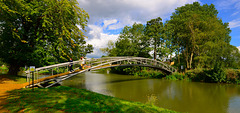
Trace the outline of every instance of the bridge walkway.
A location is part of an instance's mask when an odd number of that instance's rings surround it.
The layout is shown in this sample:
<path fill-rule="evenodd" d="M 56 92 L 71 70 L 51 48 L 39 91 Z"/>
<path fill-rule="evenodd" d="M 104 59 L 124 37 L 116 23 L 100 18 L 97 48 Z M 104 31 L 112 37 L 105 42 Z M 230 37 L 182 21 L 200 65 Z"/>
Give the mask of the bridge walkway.
<path fill-rule="evenodd" d="M 156 61 L 152 59 L 137 57 L 105 57 L 107 58 L 90 59 L 86 60 L 86 62 L 85 64 L 89 67 L 82 70 L 78 69 L 75 69 L 75 71 L 71 73 L 67 72 L 65 72 L 58 74 L 53 75 L 53 69 L 56 68 L 57 68 L 57 70 L 62 67 L 67 67 L 68 69 L 68 64 L 69 66 L 70 62 L 52 65 L 43 67 L 37 68 L 35 73 L 34 74 L 35 77 L 34 82 L 31 82 L 30 79 L 30 71 L 26 71 L 27 79 L 28 77 L 28 82 L 24 84 L 26 88 L 33 87 L 46 87 L 44 88 L 50 87 L 59 83 L 62 81 L 67 79 L 73 76 L 90 70 L 94 70 L 111 67 L 122 66 L 144 66 L 148 67 L 157 68 L 168 73 L 171 73 L 176 72 L 176 69 L 171 66 L 159 61 Z M 46 70 L 50 70 L 48 69 L 52 70 L 52 75 L 44 78 L 39 78 L 38 75 L 39 71 Z M 77 67 L 78 67 L 77 64 L 79 64 L 79 61 L 73 61 L 75 62 L 71 62 L 71 63 Z"/>

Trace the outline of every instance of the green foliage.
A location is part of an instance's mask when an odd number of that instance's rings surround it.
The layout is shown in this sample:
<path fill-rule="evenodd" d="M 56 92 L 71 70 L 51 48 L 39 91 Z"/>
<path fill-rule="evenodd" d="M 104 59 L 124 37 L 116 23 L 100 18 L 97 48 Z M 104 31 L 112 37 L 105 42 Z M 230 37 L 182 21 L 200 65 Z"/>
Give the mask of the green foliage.
<path fill-rule="evenodd" d="M 134 23 L 132 26 L 125 26 L 120 34 L 118 39 L 117 42 L 113 43 L 114 42 L 108 42 L 108 46 L 109 47 L 100 49 L 109 56 L 129 56 L 146 57 L 146 58 L 150 57 L 150 56 L 149 52 L 151 51 L 149 39 L 144 36 L 145 25 L 139 24 Z"/>
<path fill-rule="evenodd" d="M 157 55 L 162 56 L 166 56 L 166 51 L 165 53 L 166 47 L 166 45 L 164 48 L 165 42 L 165 40 L 162 34 L 163 34 L 163 25 L 162 20 L 159 16 L 158 18 L 150 20 L 151 21 L 147 21 L 147 24 L 145 30 L 145 34 L 148 39 L 149 39 L 150 43 L 153 47 L 154 53 L 154 59 L 156 59 Z"/>
<path fill-rule="evenodd" d="M 211 82 L 225 82 L 226 78 L 226 74 L 224 69 L 222 68 L 221 64 L 216 64 L 214 68 L 215 69 L 210 70 L 209 74 L 208 72 L 207 75 L 208 76 L 212 79 Z"/>
<path fill-rule="evenodd" d="M 170 74 L 172 75 L 167 75 L 165 78 L 165 79 L 170 80 L 189 80 L 189 79 L 185 74 L 176 72 L 174 73 Z"/>
<path fill-rule="evenodd" d="M 66 67 L 61 67 L 59 68 L 53 68 L 53 70 L 42 70 L 37 73 L 44 75 L 49 75 L 53 74 L 53 75 L 67 72 L 70 70 Z M 73 70 L 74 68 L 75 67 L 77 66 L 73 66 Z"/>
<path fill-rule="evenodd" d="M 216 65 L 214 69 L 209 69 L 195 68 L 197 69 L 187 71 L 186 74 L 189 78 L 190 79 L 193 81 L 209 82 L 228 83 L 235 83 L 239 84 L 240 82 L 240 72 L 239 70 L 229 69 L 223 69 L 221 66 L 217 65 Z"/>
<path fill-rule="evenodd" d="M 117 56 L 117 52 L 116 54 L 113 48 L 115 47 L 115 43 L 111 40 L 107 43 L 107 47 L 105 48 L 100 48 L 100 50 L 108 56 Z"/>
<path fill-rule="evenodd" d="M 155 70 L 151 69 L 145 70 L 147 69 L 143 70 L 141 70 L 138 74 L 137 72 L 138 76 L 140 76 L 154 78 L 162 78 L 166 76 L 165 74 L 160 71 Z"/>
<path fill-rule="evenodd" d="M 68 87 L 60 86 L 61 87 L 56 87 L 45 89 L 37 88 L 34 92 L 30 89 L 26 89 L 10 91 L 10 95 L 7 101 L 7 102 L 12 104 L 7 104 L 3 107 L 7 108 L 11 112 L 19 112 L 23 110 L 26 112 L 72 112 L 70 113 L 77 112 L 116 112 L 123 113 L 127 112 L 128 113 L 136 112 L 149 113 L 147 112 L 156 113 L 175 113 L 175 111 L 172 111 L 157 107 L 152 105 L 139 103 L 140 102 L 132 102 L 100 94 L 88 91 L 84 89 L 77 89 Z"/>
<path fill-rule="evenodd" d="M 131 66 L 130 66 L 128 67 L 116 67 L 111 69 L 111 72 L 124 74 L 129 75 L 139 76 L 143 77 L 156 78 L 162 78 L 166 76 L 166 74 L 165 74 L 160 71 L 152 69 L 148 67 Z"/>
<path fill-rule="evenodd" d="M 181 62 L 185 62 L 187 69 L 199 67 L 204 67 L 213 68 L 215 64 L 219 62 L 223 63 L 225 58 L 226 60 L 229 54 L 226 54 L 227 48 L 230 48 L 230 42 L 231 38 L 229 35 L 231 31 L 229 27 L 228 28 L 228 23 L 223 23 L 222 20 L 217 17 L 218 13 L 213 4 L 209 5 L 206 4 L 201 6 L 197 1 L 192 4 L 187 4 L 181 7 L 178 7 L 172 15 L 170 20 L 166 22 L 165 27 L 166 25 L 166 36 L 172 38 L 173 38 L 171 44 L 176 47 L 176 53 L 180 58 L 180 54 L 182 54 L 184 58 Z M 177 63 L 180 63 L 180 59 L 179 57 Z"/>
<path fill-rule="evenodd" d="M 177 58 L 173 58 L 175 61 L 175 65 L 179 70 L 181 65 L 185 65 L 186 69 L 202 68 L 206 68 L 211 69 L 220 62 L 224 67 L 239 68 L 240 64 L 240 53 L 238 49 L 234 46 L 230 45 L 231 36 L 229 35 L 231 31 L 228 23 L 224 23 L 218 16 L 218 12 L 213 4 L 209 5 L 207 4 L 201 5 L 197 1 L 192 4 L 187 4 L 184 6 L 177 8 L 168 21 L 167 20 L 163 26 L 162 19 L 159 17 L 151 20 L 147 22 L 146 26 L 136 23 L 131 26 L 126 26 L 122 31 L 116 43 L 109 42 L 108 47 L 101 50 L 109 56 L 131 56 L 152 57 L 148 54 L 151 50 L 155 51 L 153 56 L 155 60 L 158 54 L 160 59 L 169 58 L 170 55 L 170 60 L 172 60 L 172 54 L 175 52 Z M 222 81 L 221 79 L 216 81 Z"/>
<path fill-rule="evenodd" d="M 185 75 L 189 77 L 189 79 L 191 79 L 193 81 L 199 81 L 203 82 L 210 81 L 210 79 L 206 74 L 205 72 L 209 71 L 202 68 L 195 68 L 197 69 L 190 70 L 185 73 Z"/>
<path fill-rule="evenodd" d="M 34 65 L 38 67 L 40 66 L 52 64 L 57 62 L 61 62 L 68 61 L 69 57 L 73 57 L 74 58 L 86 55 L 86 53 L 92 52 L 93 47 L 85 44 L 83 32 L 85 29 L 89 17 L 87 13 L 82 9 L 78 7 L 76 0 L 44 0 L 40 1 L 32 0 L 31 1 L 25 0 L 0 0 L 0 11 L 1 15 L 0 20 L 0 56 L 1 60 L 11 66 L 9 72 L 15 74 L 19 71 L 19 67 L 27 65 Z"/>
<path fill-rule="evenodd" d="M 8 71 L 8 67 L 5 65 L 0 65 L 0 73 L 2 74 L 6 74 Z"/>
<path fill-rule="evenodd" d="M 6 65 L 1 65 L 0 68 L 2 70 L 7 70 L 8 69 Z"/>
<path fill-rule="evenodd" d="M 227 83 L 238 83 L 239 85 L 240 81 L 240 70 L 226 69 L 226 79 Z"/>

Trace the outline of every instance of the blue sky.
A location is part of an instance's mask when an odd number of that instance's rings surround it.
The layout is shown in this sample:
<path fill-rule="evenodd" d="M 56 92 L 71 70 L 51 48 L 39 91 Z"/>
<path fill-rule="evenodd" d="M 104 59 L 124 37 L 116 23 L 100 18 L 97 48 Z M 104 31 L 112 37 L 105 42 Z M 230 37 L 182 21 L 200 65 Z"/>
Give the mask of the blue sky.
<path fill-rule="evenodd" d="M 104 54 L 98 49 L 101 48 L 107 47 L 107 42 L 111 40 L 115 42 L 124 26 L 131 25 L 136 22 L 136 23 L 140 23 L 144 24 L 148 21 L 155 18 L 160 17 L 165 21 L 168 20 L 172 13 L 178 7 L 184 6 L 185 4 L 192 3 L 196 1 L 200 2 L 202 4 L 214 4 L 219 13 L 217 17 L 221 18 L 224 22 L 228 22 L 230 27 L 232 31 L 230 35 L 231 35 L 232 39 L 230 43 L 231 44 L 237 47 L 240 47 L 240 0 L 166 0 L 108 0 L 78 0 L 79 6 L 89 13 L 90 18 L 87 29 L 87 33 L 85 35 L 89 37 L 86 39 L 87 43 L 94 45 L 94 52 L 86 57 L 100 57 Z"/>
<path fill-rule="evenodd" d="M 200 1 L 204 4 L 214 4 L 219 13 L 218 16 L 220 18 L 224 21 L 222 22 L 226 22 L 230 23 L 230 27 L 232 31 L 230 35 L 232 38 L 230 44 L 236 46 L 236 47 L 240 46 L 240 0 L 202 0 Z"/>

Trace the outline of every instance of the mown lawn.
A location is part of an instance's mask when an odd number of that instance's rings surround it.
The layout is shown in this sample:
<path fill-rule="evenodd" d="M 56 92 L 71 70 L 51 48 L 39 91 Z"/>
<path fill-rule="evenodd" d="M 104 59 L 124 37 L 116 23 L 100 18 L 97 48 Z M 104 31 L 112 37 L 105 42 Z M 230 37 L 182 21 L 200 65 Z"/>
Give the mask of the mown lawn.
<path fill-rule="evenodd" d="M 114 112 L 123 113 L 175 113 L 175 111 L 172 111 L 154 106 L 154 105 L 140 103 L 138 102 L 133 102 L 120 99 L 100 94 L 85 90 L 86 89 L 79 89 L 63 86 L 57 86 L 59 87 L 54 87 L 46 89 L 36 88 L 33 93 L 32 89 L 28 89 L 14 90 L 9 92 L 9 98 L 7 99 L 7 103 L 4 107 L 12 112 L 37 112 L 35 113 L 50 112 L 104 112 L 111 112 L 116 113 Z"/>
<path fill-rule="evenodd" d="M 17 83 L 15 84 L 19 84 L 26 83 L 26 77 L 17 75 L 12 75 L 0 74 L 0 83 L 1 83 L 6 80 L 13 80 L 13 81 Z"/>

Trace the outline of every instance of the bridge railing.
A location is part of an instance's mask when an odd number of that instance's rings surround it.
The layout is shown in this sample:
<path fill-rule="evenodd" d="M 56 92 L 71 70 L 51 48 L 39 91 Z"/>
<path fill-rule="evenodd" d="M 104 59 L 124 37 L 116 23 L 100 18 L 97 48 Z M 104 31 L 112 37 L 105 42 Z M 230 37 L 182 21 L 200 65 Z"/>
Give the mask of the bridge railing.
<path fill-rule="evenodd" d="M 93 67 L 95 65 L 102 66 L 108 64 L 119 62 L 119 63 L 116 64 L 139 64 L 150 65 L 162 68 L 171 72 L 176 72 L 176 69 L 169 65 L 162 62 L 151 59 L 139 57 L 104 57 L 106 58 L 96 59 L 91 63 Z"/>
<path fill-rule="evenodd" d="M 144 66 L 152 66 L 161 68 L 170 72 L 176 72 L 176 69 L 171 66 L 166 64 L 162 62 L 147 58 L 139 57 L 135 57 L 128 56 L 124 57 L 107 57 L 91 59 L 85 59 L 85 65 L 89 66 L 88 68 L 92 69 L 97 68 L 106 65 L 112 66 L 110 65 L 138 65 L 140 64 Z M 43 67 L 36 68 L 36 72 L 34 72 L 35 79 L 33 80 L 38 80 L 39 78 L 39 72 L 43 71 L 44 70 L 50 70 L 53 72 L 48 76 L 54 75 L 53 70 L 57 68 L 57 70 L 60 68 L 65 68 L 68 72 L 68 67 L 70 64 L 71 63 L 73 64 L 73 67 L 78 68 L 80 64 L 79 65 L 80 61 L 73 61 L 73 62 L 69 62 L 57 64 L 52 65 Z M 29 82 L 30 80 L 30 71 L 25 71 L 25 72 L 27 76 Z M 58 72 L 57 73 L 58 75 Z"/>

